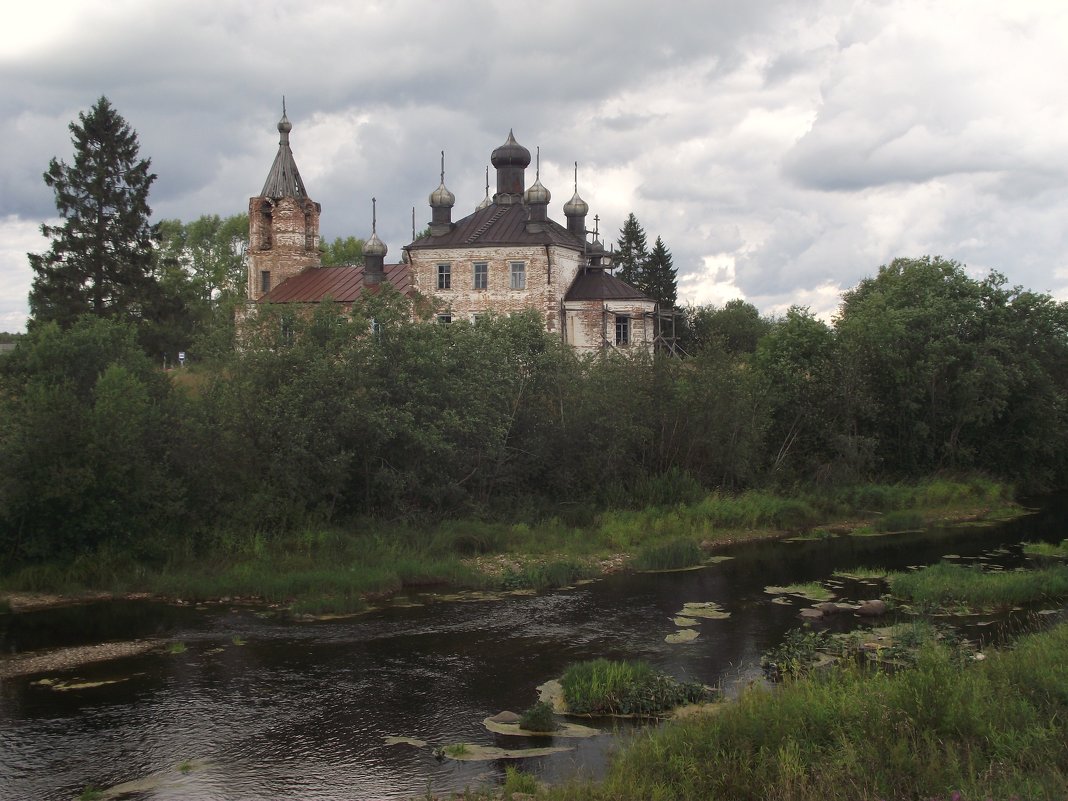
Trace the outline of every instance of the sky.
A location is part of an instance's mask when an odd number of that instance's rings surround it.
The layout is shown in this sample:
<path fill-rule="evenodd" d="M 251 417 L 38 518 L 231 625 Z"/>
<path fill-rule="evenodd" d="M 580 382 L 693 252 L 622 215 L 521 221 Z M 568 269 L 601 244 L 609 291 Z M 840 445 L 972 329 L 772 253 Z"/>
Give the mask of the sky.
<path fill-rule="evenodd" d="M 378 232 L 394 259 L 411 239 L 413 206 L 419 230 L 430 220 L 429 194 L 438 186 L 441 150 L 446 151 L 445 183 L 456 196 L 455 221 L 483 200 L 489 155 L 513 129 L 518 142 L 541 153 L 541 181 L 552 193 L 550 216 L 562 223 L 578 165 L 578 189 L 610 245 L 630 212 L 635 214 L 652 244 L 659 235 L 673 255 L 682 303 L 719 305 L 741 297 L 771 315 L 797 304 L 831 320 L 845 291 L 895 258 L 938 255 L 959 261 L 977 278 L 997 269 L 1013 283 L 1068 301 L 1068 3 L 988 0 L 661 0 L 388 2 L 260 0 L 41 0 L 9 8 L 0 31 L 0 111 L 7 127 L 0 171 L 0 331 L 24 330 L 32 273 L 25 254 L 48 249 L 38 227 L 56 217 L 54 197 L 41 178 L 51 158 L 73 161 L 68 124 L 104 94 L 137 133 L 157 176 L 150 197 L 154 220 L 242 213 L 262 187 L 278 145 L 277 124 L 285 95 L 295 158 L 310 196 L 322 204 L 322 237 L 370 236 L 372 195 L 378 201 Z"/>

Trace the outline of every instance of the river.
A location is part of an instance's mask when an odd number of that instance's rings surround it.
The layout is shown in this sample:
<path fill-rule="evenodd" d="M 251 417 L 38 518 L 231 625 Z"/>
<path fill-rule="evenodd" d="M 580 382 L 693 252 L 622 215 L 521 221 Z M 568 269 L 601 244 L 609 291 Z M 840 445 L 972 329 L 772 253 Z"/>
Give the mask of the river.
<path fill-rule="evenodd" d="M 763 587 L 818 580 L 852 602 L 880 595 L 877 584 L 836 580 L 832 573 L 861 566 L 900 569 L 951 558 L 1011 566 L 1021 563 L 1020 541 L 1063 539 L 1068 511 L 1061 502 L 1046 505 L 1040 513 L 996 526 L 941 528 L 910 534 L 740 544 L 721 552 L 731 559 L 688 572 L 615 575 L 577 587 L 530 596 L 451 599 L 424 593 L 399 597 L 384 608 L 346 619 L 296 623 L 259 607 L 219 604 L 196 607 L 141 601 L 112 602 L 0 616 L 0 647 L 8 653 L 140 638 L 161 638 L 181 645 L 56 673 L 19 676 L 0 681 L 0 799 L 76 799 L 86 786 L 126 789 L 125 799 L 404 799 L 502 780 L 505 762 L 438 761 L 433 749 L 456 741 L 513 748 L 555 745 L 573 750 L 510 762 L 551 782 L 575 775 L 597 777 L 631 724 L 593 720 L 606 734 L 583 740 L 517 738 L 488 732 L 481 721 L 503 709 L 521 711 L 536 701 L 536 686 L 560 674 L 573 661 L 597 657 L 642 659 L 679 678 L 720 686 L 727 694 L 760 677 L 759 656 L 796 625 L 805 602 L 774 603 Z M 664 642 L 685 602 L 718 602 L 731 617 L 700 621 L 697 640 L 680 645 Z M 850 614 L 829 619 L 836 630 L 869 624 Z M 387 737 L 414 738 L 429 745 L 387 744 Z M 966 633 L 997 632 L 990 625 Z"/>

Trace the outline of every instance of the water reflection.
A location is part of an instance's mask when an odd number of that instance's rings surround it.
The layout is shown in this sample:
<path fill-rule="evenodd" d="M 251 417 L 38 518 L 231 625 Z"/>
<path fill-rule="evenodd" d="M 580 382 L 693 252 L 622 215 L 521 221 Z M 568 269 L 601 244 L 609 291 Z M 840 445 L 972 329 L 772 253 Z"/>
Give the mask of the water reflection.
<path fill-rule="evenodd" d="M 151 779 L 129 799 L 308 798 L 409 798 L 433 790 L 458 789 L 503 775 L 503 763 L 437 762 L 429 748 L 385 744 L 388 735 L 418 738 L 434 745 L 464 741 L 515 748 L 531 742 L 486 731 L 480 721 L 504 708 L 520 711 L 535 701 L 535 687 L 577 660 L 596 657 L 643 659 L 676 676 L 734 688 L 759 676 L 758 657 L 797 624 L 800 605 L 773 605 L 763 587 L 831 578 L 832 571 L 864 566 L 897 569 L 936 561 L 946 554 L 997 559 L 1010 568 L 1023 560 L 1016 545 L 1021 539 L 1060 540 L 1064 514 L 1057 510 L 994 528 L 967 528 L 888 537 L 744 544 L 731 550 L 733 559 L 698 571 L 614 576 L 596 583 L 539 596 L 470 603 L 440 603 L 415 595 L 420 606 L 386 609 L 351 619 L 302 624 L 258 615 L 255 609 L 224 606 L 200 610 L 145 603 L 111 603 L 0 618 L 0 644 L 6 652 L 153 635 L 187 643 L 184 654 L 151 653 L 56 674 L 65 679 L 120 682 L 64 694 L 32 683 L 39 675 L 5 680 L 0 687 L 0 784 L 10 798 L 71 799 L 87 784 L 103 787 L 146 777 Z M 575 750 L 519 763 L 552 781 L 581 772 L 597 776 L 615 739 L 608 735 L 587 740 L 553 740 Z M 680 646 L 664 642 L 683 603 L 715 601 L 731 614 L 729 620 L 700 620 L 698 640 Z M 879 595 L 876 585 L 844 580 L 840 586 L 852 601 Z M 834 628 L 858 625 L 848 614 L 831 619 Z M 192 769 L 185 775 L 174 768 L 187 761 Z M 608 730 L 621 724 L 597 721 Z"/>

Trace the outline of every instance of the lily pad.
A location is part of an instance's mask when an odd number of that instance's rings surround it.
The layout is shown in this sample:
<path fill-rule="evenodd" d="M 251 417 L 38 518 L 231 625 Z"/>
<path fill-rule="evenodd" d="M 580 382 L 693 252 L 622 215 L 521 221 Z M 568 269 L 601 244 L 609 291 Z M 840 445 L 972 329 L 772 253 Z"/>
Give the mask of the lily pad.
<path fill-rule="evenodd" d="M 386 745 L 406 745 L 418 748 L 423 748 L 427 746 L 427 742 L 419 739 L 396 736 L 387 736 L 383 739 Z"/>
<path fill-rule="evenodd" d="M 767 586 L 763 589 L 765 593 L 778 596 L 785 595 L 789 595 L 798 596 L 813 601 L 829 601 L 834 597 L 832 593 L 817 583 L 811 583 L 809 584 L 803 584 L 783 586 Z"/>
<path fill-rule="evenodd" d="M 570 747 L 552 747 L 521 749 L 507 749 L 496 747 L 465 743 L 445 747 L 442 752 L 445 758 L 461 761 L 489 761 L 499 759 L 520 759 L 550 755 L 575 750 Z"/>
<path fill-rule="evenodd" d="M 673 618 L 674 625 L 681 628 L 694 626 L 698 625 L 698 620 L 690 617 L 678 616 Z"/>
<path fill-rule="evenodd" d="M 725 619 L 730 617 L 730 613 L 724 611 L 720 605 L 714 602 L 688 602 L 684 604 L 683 608 L 677 615 L 690 618 L 721 619 Z"/>
<path fill-rule="evenodd" d="M 559 723 L 560 727 L 552 732 L 533 732 L 522 728 L 517 724 L 507 724 L 494 722 L 491 717 L 483 720 L 483 725 L 490 731 L 500 734 L 518 736 L 546 736 L 572 738 L 581 738 L 592 737 L 602 733 L 598 729 L 567 722 Z"/>
<path fill-rule="evenodd" d="M 703 560 L 703 564 L 709 565 L 710 564 L 717 564 L 734 559 L 736 557 L 724 555 L 716 555 L 707 558 Z"/>
<path fill-rule="evenodd" d="M 700 635 L 695 629 L 679 629 L 678 631 L 665 637 L 665 642 L 672 644 L 677 644 L 690 642 L 696 639 Z"/>

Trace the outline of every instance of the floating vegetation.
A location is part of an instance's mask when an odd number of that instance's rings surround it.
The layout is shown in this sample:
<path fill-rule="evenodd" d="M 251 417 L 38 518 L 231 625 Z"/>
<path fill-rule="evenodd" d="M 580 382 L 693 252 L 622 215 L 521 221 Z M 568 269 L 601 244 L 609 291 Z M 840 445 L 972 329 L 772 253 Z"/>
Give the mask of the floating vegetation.
<path fill-rule="evenodd" d="M 239 635 L 234 635 L 231 639 L 232 644 L 236 646 L 243 646 L 247 644 L 247 641 Z"/>
<path fill-rule="evenodd" d="M 100 687 L 120 683 L 128 680 L 128 677 L 116 679 L 87 682 L 66 682 L 55 679 L 46 678 L 31 682 L 31 686 L 37 686 L 46 687 L 55 691 L 60 692 L 75 691 Z"/>
<path fill-rule="evenodd" d="M 727 561 L 733 560 L 736 557 L 725 555 L 716 555 L 704 559 L 702 563 L 706 565 L 712 565 L 721 563 Z"/>
<path fill-rule="evenodd" d="M 429 744 L 425 741 L 420 739 L 397 736 L 386 736 L 383 742 L 387 745 L 406 745 L 417 748 L 424 748 Z"/>
<path fill-rule="evenodd" d="M 665 712 L 682 705 L 711 699 L 710 690 L 698 683 L 685 683 L 653 670 L 647 663 L 599 659 L 577 663 L 569 667 L 560 681 L 564 700 L 569 711 L 579 714 L 651 715 Z"/>
<path fill-rule="evenodd" d="M 680 629 L 674 633 L 670 634 L 665 637 L 665 641 L 669 644 L 678 644 L 691 642 L 699 637 L 699 633 L 690 627 L 685 629 Z"/>
<path fill-rule="evenodd" d="M 544 736 L 548 733 L 529 730 L 524 728 L 518 723 L 503 723 L 495 721 L 493 717 L 483 719 L 483 724 L 487 730 L 499 734 L 517 736 Z M 557 728 L 551 732 L 551 737 L 576 738 L 587 738 L 601 734 L 602 730 L 564 721 L 557 721 Z M 548 701 L 543 701 L 539 703 L 546 703 L 552 709 L 552 704 Z"/>
<path fill-rule="evenodd" d="M 675 626 L 682 628 L 695 626 L 698 625 L 698 620 L 691 617 L 678 616 L 671 619 Z"/>
<path fill-rule="evenodd" d="M 545 756 L 575 750 L 570 747 L 563 746 L 521 749 L 510 749 L 466 743 L 458 743 L 445 746 L 440 752 L 442 756 L 459 761 L 490 761 L 498 759 L 520 759 Z"/>
<path fill-rule="evenodd" d="M 817 602 L 830 600 L 835 596 L 818 582 L 810 582 L 783 586 L 768 586 L 763 589 L 765 593 L 778 596 L 787 595 L 797 596 Z"/>
<path fill-rule="evenodd" d="M 725 611 L 719 604 L 710 601 L 708 602 L 688 602 L 684 604 L 683 609 L 676 615 L 686 618 L 725 619 L 730 617 L 730 613 Z"/>
<path fill-rule="evenodd" d="M 187 652 L 187 645 L 183 642 L 178 641 L 168 644 L 167 648 L 167 652 L 173 655 L 181 654 Z"/>
<path fill-rule="evenodd" d="M 862 581 L 872 579 L 885 579 L 888 573 L 887 569 L 881 568 L 856 567 L 849 570 L 839 570 L 834 572 L 833 575 L 839 577 L 858 581 Z"/>
<path fill-rule="evenodd" d="M 785 636 L 782 643 L 761 656 L 761 666 L 766 676 L 773 680 L 781 680 L 789 677 L 794 678 L 805 675 L 821 661 L 821 650 L 826 648 L 831 641 L 827 632 L 817 631 L 805 627 L 791 630 Z"/>

